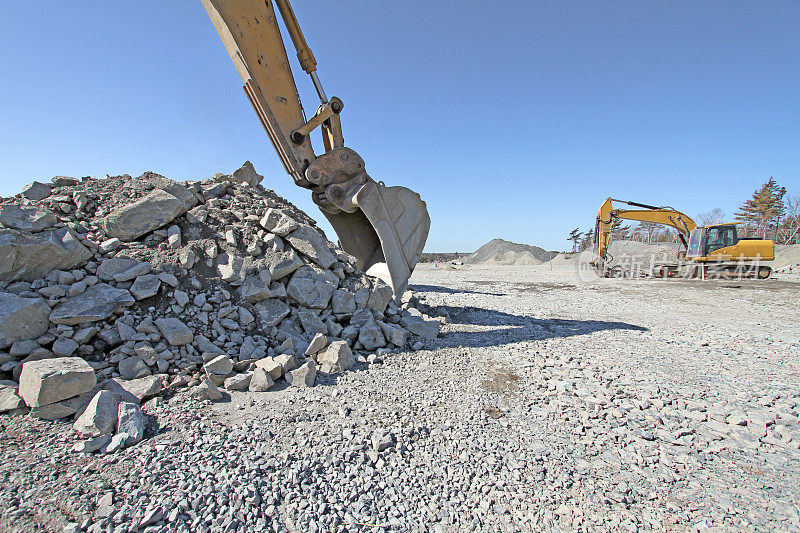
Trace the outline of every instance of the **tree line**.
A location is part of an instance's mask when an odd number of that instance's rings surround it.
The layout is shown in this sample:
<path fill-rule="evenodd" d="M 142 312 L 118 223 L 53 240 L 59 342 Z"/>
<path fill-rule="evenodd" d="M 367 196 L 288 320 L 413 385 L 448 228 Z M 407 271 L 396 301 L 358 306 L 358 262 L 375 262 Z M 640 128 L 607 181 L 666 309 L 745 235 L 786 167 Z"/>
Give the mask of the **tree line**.
<path fill-rule="evenodd" d="M 786 187 L 780 186 L 774 177 L 770 177 L 765 183 L 755 190 L 751 198 L 742 203 L 738 210 L 734 213 L 732 222 L 736 223 L 739 237 L 771 239 L 777 244 L 800 244 L 800 191 L 788 195 Z M 612 240 L 630 240 L 648 243 L 671 242 L 678 242 L 677 232 L 673 229 L 653 223 L 643 222 L 630 224 L 616 218 L 612 224 Z M 567 240 L 571 242 L 573 252 L 582 251 L 592 247 L 594 235 L 594 227 L 584 231 L 576 228 L 569 233 Z M 724 211 L 718 207 L 710 211 L 699 214 L 694 220 L 700 226 L 729 222 Z"/>

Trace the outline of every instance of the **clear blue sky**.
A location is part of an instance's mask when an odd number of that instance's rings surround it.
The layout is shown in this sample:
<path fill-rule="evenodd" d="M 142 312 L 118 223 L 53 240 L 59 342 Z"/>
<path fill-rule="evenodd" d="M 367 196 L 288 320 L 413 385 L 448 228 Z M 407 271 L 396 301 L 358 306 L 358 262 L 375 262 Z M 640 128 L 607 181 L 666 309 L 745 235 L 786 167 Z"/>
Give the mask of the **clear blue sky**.
<path fill-rule="evenodd" d="M 590 228 L 598 205 L 607 196 L 671 205 L 692 215 L 718 207 L 731 214 L 770 174 L 791 190 L 800 190 L 800 3 L 792 1 L 617 2 L 337 1 L 295 0 L 295 11 L 319 63 L 319 73 L 328 94 L 344 99 L 343 125 L 346 144 L 362 154 L 372 177 L 415 189 L 428 204 L 433 223 L 426 251 L 471 251 L 495 236 L 552 249 L 568 249 L 567 234 L 573 227 Z M 219 172 L 231 172 L 248 158 L 265 177 L 264 183 L 324 222 L 305 190 L 295 187 L 285 173 L 243 93 L 239 78 L 199 0 L 106 2 L 40 0 L 5 3 L 0 21 L 0 195 L 15 195 L 25 183 L 58 175 L 84 176 L 155 171 L 168 177 L 202 179 Z M 309 112 L 316 107 L 315 94 L 304 72 L 295 70 Z"/>

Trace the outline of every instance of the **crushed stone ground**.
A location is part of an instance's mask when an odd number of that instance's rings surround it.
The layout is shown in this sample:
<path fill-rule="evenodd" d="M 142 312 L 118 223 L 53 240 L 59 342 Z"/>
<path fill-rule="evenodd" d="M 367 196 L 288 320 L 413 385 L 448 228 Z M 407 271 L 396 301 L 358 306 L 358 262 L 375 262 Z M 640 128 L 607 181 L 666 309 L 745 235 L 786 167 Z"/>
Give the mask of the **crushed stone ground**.
<path fill-rule="evenodd" d="M 7 531 L 61 531 L 68 523 L 91 531 L 175 531 L 548 531 L 799 530 L 800 458 L 800 310 L 796 305 L 800 291 L 797 275 L 769 281 L 713 282 L 670 280 L 606 280 L 581 284 L 571 267 L 462 267 L 452 270 L 419 267 L 411 282 L 430 314 L 449 317 L 439 338 L 428 342 L 423 350 L 390 355 L 380 364 L 357 364 L 352 372 L 324 378 L 312 389 L 287 388 L 263 393 L 236 393 L 218 404 L 196 401 L 180 391 L 153 408 L 147 439 L 138 446 L 106 457 L 69 453 L 70 425 L 1 416 L 0 529 Z"/>

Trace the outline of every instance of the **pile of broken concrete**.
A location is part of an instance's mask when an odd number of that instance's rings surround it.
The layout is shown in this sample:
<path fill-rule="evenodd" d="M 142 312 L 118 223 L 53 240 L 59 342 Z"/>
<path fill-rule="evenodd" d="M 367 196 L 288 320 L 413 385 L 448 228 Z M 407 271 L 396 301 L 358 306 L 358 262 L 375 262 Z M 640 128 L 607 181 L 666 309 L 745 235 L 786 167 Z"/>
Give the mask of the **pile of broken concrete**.
<path fill-rule="evenodd" d="M 76 445 L 82 451 L 112 451 L 139 441 L 143 436 L 145 419 L 139 406 L 167 392 L 185 392 L 201 400 L 218 400 L 226 390 L 268 392 L 280 379 L 295 387 L 313 387 L 318 372 L 328 374 L 346 371 L 358 362 L 368 364 L 400 350 L 422 348 L 424 340 L 437 337 L 440 323 L 412 307 L 408 292 L 399 304 L 394 301 L 391 286 L 356 269 L 355 260 L 329 242 L 310 217 L 260 183 L 262 178 L 248 162 L 234 173 L 200 181 L 176 182 L 150 172 L 136 178 L 126 175 L 101 179 L 56 177 L 49 183 L 33 182 L 14 198 L 0 199 L 0 411 L 52 420 L 73 418 L 76 432 L 91 439 Z"/>

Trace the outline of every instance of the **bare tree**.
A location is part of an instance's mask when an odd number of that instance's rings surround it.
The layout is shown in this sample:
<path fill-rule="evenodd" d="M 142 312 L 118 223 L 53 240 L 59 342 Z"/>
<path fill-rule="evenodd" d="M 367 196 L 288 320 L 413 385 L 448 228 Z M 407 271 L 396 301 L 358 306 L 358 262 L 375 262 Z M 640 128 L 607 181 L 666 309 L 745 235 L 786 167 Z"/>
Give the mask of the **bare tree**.
<path fill-rule="evenodd" d="M 697 218 L 700 225 L 705 226 L 722 223 L 725 222 L 726 212 L 719 208 L 715 208 L 710 211 L 699 214 Z"/>
<path fill-rule="evenodd" d="M 800 192 L 797 191 L 787 196 L 785 213 L 783 223 L 783 240 L 785 244 L 790 244 L 794 241 L 796 244 L 800 239 Z"/>

